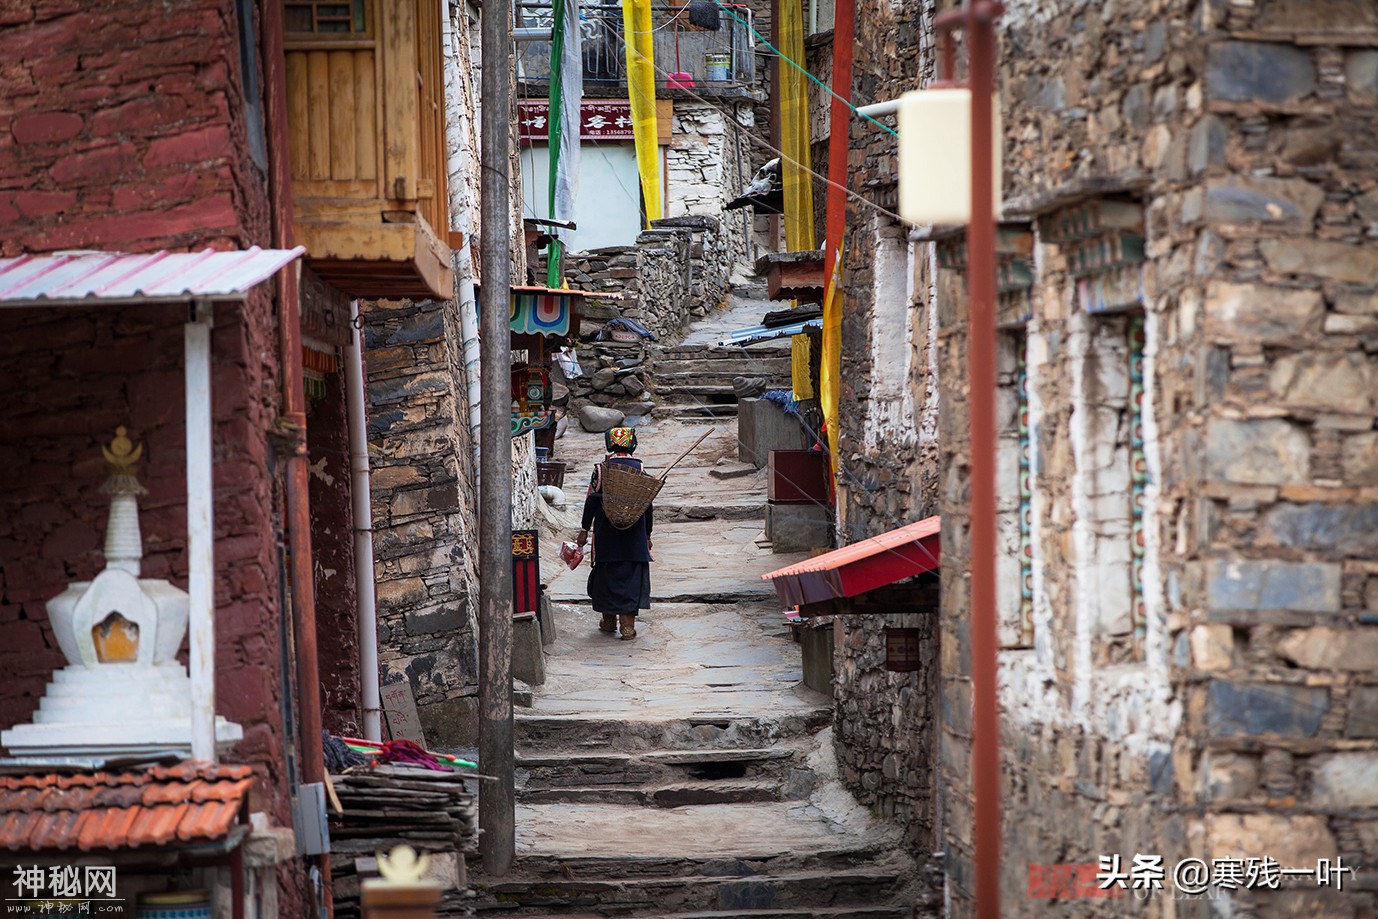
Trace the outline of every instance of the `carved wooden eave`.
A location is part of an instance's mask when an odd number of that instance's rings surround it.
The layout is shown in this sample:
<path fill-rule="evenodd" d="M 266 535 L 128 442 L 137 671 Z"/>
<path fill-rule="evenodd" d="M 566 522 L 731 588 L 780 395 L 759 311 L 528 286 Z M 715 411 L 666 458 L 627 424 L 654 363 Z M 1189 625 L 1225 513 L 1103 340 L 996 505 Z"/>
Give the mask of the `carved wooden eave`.
<path fill-rule="evenodd" d="M 821 303 L 825 292 L 824 261 L 824 250 L 806 250 L 808 251 L 772 253 L 764 255 L 756 261 L 756 272 L 766 276 L 769 300 L 795 300 L 806 303 Z"/>

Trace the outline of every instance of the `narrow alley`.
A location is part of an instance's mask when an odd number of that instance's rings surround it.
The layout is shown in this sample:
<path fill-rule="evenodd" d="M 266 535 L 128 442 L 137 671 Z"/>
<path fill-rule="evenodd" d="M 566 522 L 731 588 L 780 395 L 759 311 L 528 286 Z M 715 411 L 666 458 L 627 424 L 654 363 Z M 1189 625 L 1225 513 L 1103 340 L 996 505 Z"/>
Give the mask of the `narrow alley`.
<path fill-rule="evenodd" d="M 801 685 L 800 652 L 765 574 L 805 556 L 773 554 L 763 537 L 764 473 L 738 463 L 736 425 L 730 419 L 709 421 L 713 434 L 674 470 L 657 501 L 651 610 L 640 617 L 636 639 L 624 642 L 600 633 L 586 594 L 587 563 L 572 571 L 562 566 L 549 584 L 559 637 L 546 656 L 546 683 L 535 690 L 531 708 L 517 708 L 518 856 L 513 874 L 495 883 L 479 882 L 480 914 L 716 917 L 911 916 L 919 898 L 916 871 L 895 830 L 874 820 L 837 781 L 831 741 L 832 700 Z M 705 423 L 683 416 L 641 426 L 638 454 L 657 473 L 704 432 Z M 577 529 L 579 497 L 602 450 L 602 436 L 572 430 L 559 442 L 571 501 L 565 515 Z M 681 348 L 704 361 L 733 354 L 706 348 L 716 330 L 761 305 L 739 300 L 737 309 L 712 315 L 690 330 Z M 768 367 L 782 353 L 769 345 L 748 361 Z"/>

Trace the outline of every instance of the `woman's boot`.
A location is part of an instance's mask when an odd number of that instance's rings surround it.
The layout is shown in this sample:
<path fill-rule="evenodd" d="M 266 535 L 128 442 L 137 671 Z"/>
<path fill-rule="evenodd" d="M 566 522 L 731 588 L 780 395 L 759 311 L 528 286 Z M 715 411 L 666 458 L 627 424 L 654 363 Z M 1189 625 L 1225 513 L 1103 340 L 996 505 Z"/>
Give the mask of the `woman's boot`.
<path fill-rule="evenodd" d="M 620 615 L 618 618 L 622 640 L 628 640 L 636 637 L 636 616 L 632 615 Z"/>
<path fill-rule="evenodd" d="M 616 616 L 604 613 L 602 616 L 598 627 L 600 631 L 608 634 L 612 634 L 616 632 L 617 624 Z"/>

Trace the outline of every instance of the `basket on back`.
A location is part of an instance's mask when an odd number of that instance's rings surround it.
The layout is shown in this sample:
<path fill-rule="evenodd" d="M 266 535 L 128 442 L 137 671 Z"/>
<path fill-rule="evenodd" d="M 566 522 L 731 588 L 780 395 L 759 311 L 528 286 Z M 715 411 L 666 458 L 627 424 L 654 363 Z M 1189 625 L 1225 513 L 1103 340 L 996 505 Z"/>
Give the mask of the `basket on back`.
<path fill-rule="evenodd" d="M 624 530 L 633 527 L 652 503 L 663 485 L 663 479 L 652 476 L 621 463 L 607 462 L 602 464 L 601 480 L 603 509 L 610 523 L 617 529 Z"/>

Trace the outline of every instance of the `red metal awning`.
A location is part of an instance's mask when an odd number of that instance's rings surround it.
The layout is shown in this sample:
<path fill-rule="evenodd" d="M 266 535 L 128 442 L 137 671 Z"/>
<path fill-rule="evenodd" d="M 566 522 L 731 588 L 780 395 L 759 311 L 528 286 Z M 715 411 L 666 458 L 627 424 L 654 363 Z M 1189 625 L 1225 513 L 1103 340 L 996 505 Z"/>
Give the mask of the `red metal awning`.
<path fill-rule="evenodd" d="M 940 515 L 923 520 L 815 557 L 764 575 L 762 579 L 772 581 L 782 606 L 787 608 L 856 596 L 938 568 L 940 559 Z"/>

